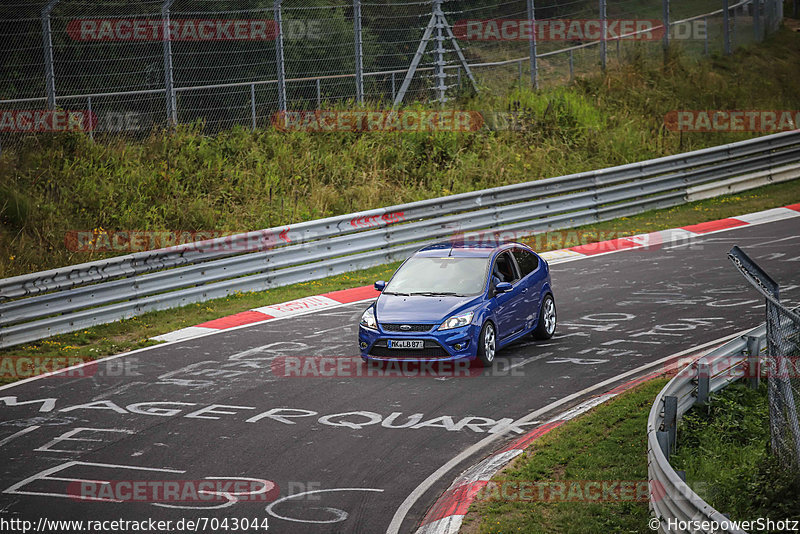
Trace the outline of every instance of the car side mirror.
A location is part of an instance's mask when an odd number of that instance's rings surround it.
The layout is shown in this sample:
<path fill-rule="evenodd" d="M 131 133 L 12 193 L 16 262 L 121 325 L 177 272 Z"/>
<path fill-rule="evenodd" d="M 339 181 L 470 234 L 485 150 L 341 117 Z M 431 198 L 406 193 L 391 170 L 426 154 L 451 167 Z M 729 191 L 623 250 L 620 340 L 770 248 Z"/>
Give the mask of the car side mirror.
<path fill-rule="evenodd" d="M 384 281 L 376 281 L 374 284 L 374 289 L 380 292 L 384 290 L 386 286 L 386 282 Z"/>
<path fill-rule="evenodd" d="M 503 293 L 511 290 L 512 289 L 512 285 L 510 283 L 506 282 L 500 282 L 495 286 L 495 290 L 496 294 Z"/>

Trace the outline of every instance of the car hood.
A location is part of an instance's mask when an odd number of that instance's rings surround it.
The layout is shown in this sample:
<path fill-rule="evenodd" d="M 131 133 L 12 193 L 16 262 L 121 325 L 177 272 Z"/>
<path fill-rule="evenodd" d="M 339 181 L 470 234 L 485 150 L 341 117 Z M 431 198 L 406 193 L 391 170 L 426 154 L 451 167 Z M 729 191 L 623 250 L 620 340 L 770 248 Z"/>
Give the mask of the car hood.
<path fill-rule="evenodd" d="M 381 294 L 376 302 L 376 314 L 378 323 L 440 323 L 453 314 L 470 307 L 479 301 L 481 297 L 433 296 L 413 296 L 391 295 Z"/>

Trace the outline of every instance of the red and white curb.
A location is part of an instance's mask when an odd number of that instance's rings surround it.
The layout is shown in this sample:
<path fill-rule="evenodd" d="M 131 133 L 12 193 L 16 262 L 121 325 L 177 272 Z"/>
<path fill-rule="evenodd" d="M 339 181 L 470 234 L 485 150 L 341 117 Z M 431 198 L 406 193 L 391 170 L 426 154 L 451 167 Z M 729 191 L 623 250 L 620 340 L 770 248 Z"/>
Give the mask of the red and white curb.
<path fill-rule="evenodd" d="M 534 441 L 570 420 L 611 399 L 623 392 L 651 379 L 666 373 L 668 369 L 651 373 L 618 386 L 605 393 L 592 398 L 552 418 L 462 473 L 439 498 L 424 518 L 415 534 L 454 534 L 458 532 L 469 508 L 482 488 L 486 486 L 493 476 L 512 460 L 526 450 Z"/>
<path fill-rule="evenodd" d="M 540 255 L 551 264 L 561 263 L 598 255 L 645 248 L 655 250 L 666 244 L 688 240 L 695 237 L 726 231 L 746 226 L 762 224 L 800 216 L 800 203 L 789 206 L 703 223 L 571 247 L 566 249 L 545 252 Z M 154 340 L 171 342 L 194 338 L 208 333 L 305 313 L 315 310 L 377 298 L 378 292 L 371 286 L 363 286 L 299 299 L 278 304 L 257 308 L 153 337 Z"/>
<path fill-rule="evenodd" d="M 192 326 L 154 337 L 152 339 L 162 341 L 175 341 L 189 339 L 212 332 L 251 324 L 260 323 L 274 319 L 303 314 L 312 311 L 376 298 L 379 293 L 371 286 L 364 286 L 356 288 L 348 289 L 298 299 L 282 303 L 257 308 Z"/>

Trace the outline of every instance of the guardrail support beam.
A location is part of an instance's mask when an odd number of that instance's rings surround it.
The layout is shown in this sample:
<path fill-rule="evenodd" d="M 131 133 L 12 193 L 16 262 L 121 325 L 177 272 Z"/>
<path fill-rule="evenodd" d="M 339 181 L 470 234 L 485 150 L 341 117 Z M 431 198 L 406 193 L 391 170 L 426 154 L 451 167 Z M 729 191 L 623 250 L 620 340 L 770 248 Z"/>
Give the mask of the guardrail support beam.
<path fill-rule="evenodd" d="M 669 433 L 665 431 L 656 431 L 656 438 L 662 452 L 667 460 L 669 462 L 670 452 Z"/>
<path fill-rule="evenodd" d="M 697 403 L 702 404 L 706 404 L 709 398 L 710 384 L 710 369 L 709 364 L 703 361 L 699 361 L 697 365 L 696 377 L 697 379 Z"/>
<path fill-rule="evenodd" d="M 677 431 L 677 397 L 673 396 L 664 396 L 664 430 L 668 435 L 668 443 L 670 451 L 674 451 L 676 445 Z"/>

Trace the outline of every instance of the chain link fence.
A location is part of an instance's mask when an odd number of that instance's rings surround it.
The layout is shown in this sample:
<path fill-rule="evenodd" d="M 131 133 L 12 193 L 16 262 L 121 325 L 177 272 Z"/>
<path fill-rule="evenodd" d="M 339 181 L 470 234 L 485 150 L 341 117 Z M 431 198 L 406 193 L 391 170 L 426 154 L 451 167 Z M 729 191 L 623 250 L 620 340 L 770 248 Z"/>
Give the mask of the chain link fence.
<path fill-rule="evenodd" d="M 800 365 L 800 313 L 800 307 L 790 310 L 778 302 L 767 299 L 767 350 L 770 372 L 768 386 L 771 438 L 771 449 L 784 467 L 800 476 L 800 426 L 798 422 L 798 410 L 800 406 Z"/>
<path fill-rule="evenodd" d="M 203 122 L 211 132 L 239 125 L 251 128 L 268 127 L 276 111 L 318 109 L 357 104 L 384 108 L 401 103 L 446 101 L 470 90 L 505 92 L 518 86 L 558 84 L 634 56 L 661 55 L 667 45 L 695 54 L 728 53 L 777 29 L 784 13 L 781 0 L 696 0 L 691 2 L 670 0 L 435 0 L 413 1 L 325 0 L 9 0 L 0 7 L 0 24 L 4 38 L 0 53 L 0 134 L 54 129 L 59 119 L 43 113 L 48 110 L 80 110 L 91 132 L 144 132 L 173 123 Z M 627 31 L 620 21 L 651 21 L 650 33 Z M 578 32 L 558 32 L 558 24 L 580 21 Z M 536 20 L 536 31 L 525 33 L 525 23 Z M 670 32 L 658 31 L 667 20 Z"/>

